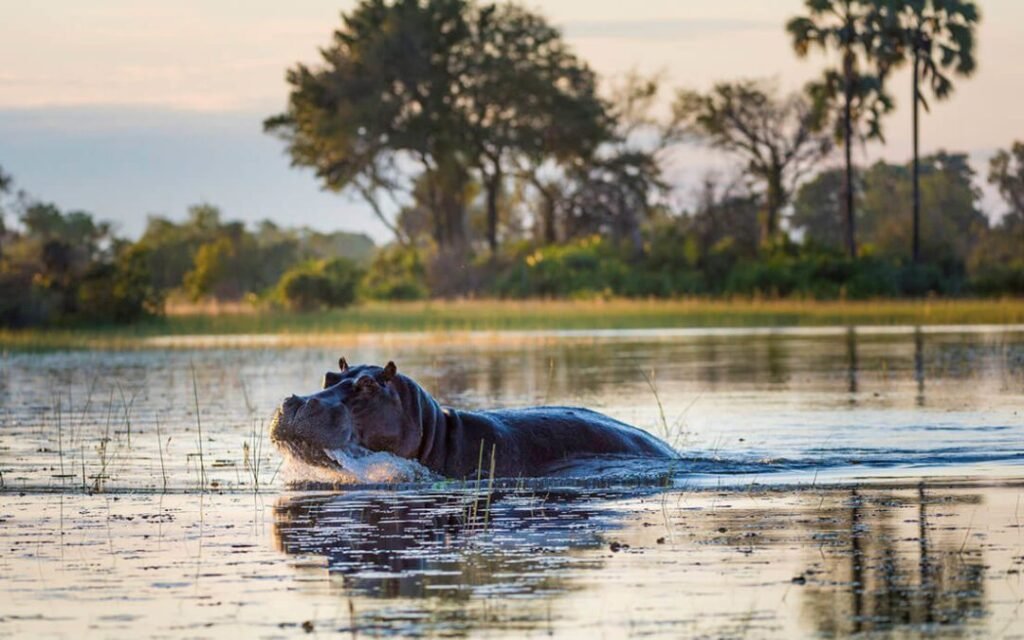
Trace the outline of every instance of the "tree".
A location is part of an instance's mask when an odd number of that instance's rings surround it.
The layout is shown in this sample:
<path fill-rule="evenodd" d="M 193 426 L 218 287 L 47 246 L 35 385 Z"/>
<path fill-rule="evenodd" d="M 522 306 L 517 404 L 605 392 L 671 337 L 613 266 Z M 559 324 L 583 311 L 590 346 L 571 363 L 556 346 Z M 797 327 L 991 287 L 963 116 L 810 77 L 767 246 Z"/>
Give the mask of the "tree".
<path fill-rule="evenodd" d="M 755 259 L 758 250 L 760 227 L 758 220 L 758 200 L 756 195 L 751 193 L 737 180 L 720 184 L 717 178 L 709 175 L 704 179 L 697 204 L 693 212 L 685 216 L 686 229 L 695 237 L 697 254 L 696 264 L 704 274 L 709 286 L 720 291 L 728 273 L 741 259 Z"/>
<path fill-rule="evenodd" d="M 950 154 L 941 152 L 920 159 L 920 190 L 926 227 L 922 226 L 921 246 L 946 276 L 959 276 L 976 240 L 987 230 L 987 219 L 978 207 L 980 192 L 973 183 L 974 173 L 965 154 Z M 904 257 L 913 232 L 912 220 L 900 215 L 912 198 L 913 188 L 913 164 L 897 165 L 878 162 L 866 171 L 863 180 L 863 219 L 864 235 L 882 254 L 894 259 Z"/>
<path fill-rule="evenodd" d="M 278 283 L 277 292 L 281 301 L 291 309 L 305 311 L 323 307 L 332 308 L 342 308 L 350 305 L 356 300 L 356 289 L 363 274 L 355 263 L 345 258 L 337 258 L 330 260 L 321 260 L 297 265 L 285 272 Z"/>
<path fill-rule="evenodd" d="M 764 210 L 761 221 L 761 244 L 767 244 L 778 234 L 781 210 L 787 205 L 796 183 L 830 151 L 831 147 L 828 137 L 816 132 L 814 115 L 810 103 L 801 95 L 791 95 L 781 100 L 767 83 L 752 81 L 718 84 L 707 94 L 684 90 L 678 93 L 674 106 L 676 116 L 686 129 L 713 146 L 742 158 L 746 163 L 746 172 L 763 186 Z"/>
<path fill-rule="evenodd" d="M 1010 205 L 1010 209 L 1004 219 L 1010 221 L 1014 224 L 1024 225 L 1024 142 L 1015 141 L 1009 151 L 1000 149 L 990 162 L 988 178 L 989 183 L 995 185 L 1003 199 Z"/>
<path fill-rule="evenodd" d="M 634 260 L 645 252 L 642 224 L 650 219 L 667 187 L 662 178 L 660 155 L 680 138 L 676 118 L 663 119 L 654 114 L 659 106 L 659 81 L 629 73 L 623 80 L 614 84 L 606 101 L 606 128 L 593 151 L 559 163 L 537 163 L 520 169 L 519 177 L 533 193 L 532 204 L 535 234 L 543 244 L 553 244 L 560 240 L 584 239 L 595 234 L 610 234 L 629 244 Z"/>
<path fill-rule="evenodd" d="M 0 257 L 2 257 L 3 248 L 2 245 L 2 239 L 6 232 L 6 228 L 5 215 L 6 217 L 4 198 L 13 189 L 13 179 L 11 175 L 4 172 L 3 167 L 0 165 Z"/>
<path fill-rule="evenodd" d="M 559 32 L 540 16 L 514 4 L 471 6 L 469 21 L 470 36 L 452 56 L 452 63 L 460 68 L 453 75 L 459 79 L 457 104 L 468 135 L 473 158 L 485 196 L 487 225 L 486 238 L 492 254 L 497 251 L 498 239 L 499 201 L 505 176 L 524 163 L 539 164 L 552 159 L 560 163 L 588 157 L 602 140 L 607 138 L 610 124 L 605 105 L 597 95 L 595 74 L 568 49 Z"/>
<path fill-rule="evenodd" d="M 465 16 L 467 3 L 462 0 L 395 0 L 364 0 L 351 13 L 342 16 L 342 27 L 334 33 L 332 44 L 321 51 L 322 63 L 313 68 L 299 63 L 285 75 L 291 89 L 286 112 L 265 120 L 265 129 L 285 139 L 293 165 L 312 167 L 326 188 L 336 191 L 353 189 L 368 203 L 378 218 L 403 242 L 403 236 L 385 213 L 381 199 L 382 193 L 394 199 L 403 186 L 399 164 L 420 165 L 423 171 L 450 178 L 461 174 L 448 168 L 465 163 L 457 157 L 465 140 L 459 125 L 451 89 L 456 85 L 449 62 L 452 50 L 469 36 Z M 464 239 L 457 235 L 465 226 L 457 219 L 463 211 L 437 210 L 436 230 L 448 229 L 450 234 L 437 237 L 438 244 L 460 243 Z"/>
<path fill-rule="evenodd" d="M 919 107 L 923 106 L 926 112 L 931 109 L 920 83 L 927 83 L 935 100 L 946 99 L 954 89 L 950 75 L 970 76 L 976 67 L 974 55 L 974 30 L 981 16 L 975 3 L 969 0 L 878 0 L 881 6 L 899 20 L 900 30 L 892 39 L 912 64 L 913 136 L 913 229 L 912 254 L 914 263 L 920 262 L 920 221 L 921 209 L 919 143 Z"/>
<path fill-rule="evenodd" d="M 475 178 L 484 189 L 488 221 L 486 237 L 492 251 L 497 249 L 499 200 L 507 174 L 525 157 L 538 164 L 552 158 L 560 161 L 588 154 L 604 134 L 605 108 L 596 95 L 594 73 L 568 50 L 559 32 L 539 16 L 515 5 L 478 5 L 467 0 L 364 0 L 346 17 L 331 46 L 322 52 L 323 63 L 314 69 L 300 64 L 287 73 L 291 91 L 286 112 L 265 121 L 265 128 L 285 138 L 294 165 L 312 166 L 327 187 L 334 190 L 356 189 L 402 242 L 403 231 L 385 215 L 378 194 L 388 193 L 396 203 L 419 189 L 418 202 L 427 203 L 435 242 L 441 250 L 464 251 L 468 243 L 464 193 Z M 405 176 L 413 166 L 420 170 L 410 178 Z"/>
<path fill-rule="evenodd" d="M 991 159 L 988 177 L 988 181 L 995 186 L 1010 208 L 996 225 L 987 230 L 974 249 L 967 266 L 975 290 L 985 293 L 1024 293 L 1024 142 L 1014 142 L 1009 151 L 1001 150 Z"/>
<path fill-rule="evenodd" d="M 845 177 L 843 169 L 828 169 L 819 173 L 800 187 L 794 199 L 791 221 L 792 228 L 802 233 L 804 244 L 833 250 L 843 250 L 846 241 L 844 225 L 837 225 L 836 221 L 842 219 L 843 208 L 844 182 Z M 858 191 L 855 183 L 855 193 Z"/>
<path fill-rule="evenodd" d="M 845 169 L 843 184 L 843 220 L 847 253 L 853 258 L 857 253 L 852 146 L 855 135 L 863 139 L 882 138 L 880 117 L 892 110 L 892 101 L 884 90 L 884 81 L 895 55 L 887 48 L 891 41 L 878 37 L 884 25 L 884 17 L 874 6 L 875 0 L 805 0 L 807 15 L 791 19 L 786 26 L 798 57 L 806 57 L 813 48 L 828 53 L 834 50 L 839 54 L 839 66 L 826 68 L 821 79 L 808 85 L 808 91 L 814 101 L 820 125 L 832 120 L 837 140 L 843 140 Z M 860 132 L 865 123 L 868 131 Z"/>
<path fill-rule="evenodd" d="M 4 219 L 5 213 L 3 203 L 3 197 L 10 192 L 13 186 L 13 178 L 4 172 L 2 166 L 0 166 L 0 235 L 5 231 L 5 223 Z"/>

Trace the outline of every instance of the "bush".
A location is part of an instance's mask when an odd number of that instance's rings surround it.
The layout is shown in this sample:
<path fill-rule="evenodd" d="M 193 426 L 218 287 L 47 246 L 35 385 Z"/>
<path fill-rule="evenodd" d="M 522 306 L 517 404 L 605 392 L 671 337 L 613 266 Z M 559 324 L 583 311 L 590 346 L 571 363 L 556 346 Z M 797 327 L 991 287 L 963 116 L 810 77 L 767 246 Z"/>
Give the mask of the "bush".
<path fill-rule="evenodd" d="M 763 294 L 775 297 L 781 297 L 793 295 L 821 299 L 847 298 L 858 299 L 899 295 L 904 289 L 906 278 L 905 270 L 894 264 L 871 255 L 853 259 L 832 252 L 814 252 L 800 255 L 777 254 L 768 256 L 759 261 L 744 261 L 734 266 L 726 281 L 725 292 L 735 294 Z"/>
<path fill-rule="evenodd" d="M 591 297 L 616 293 L 628 272 L 628 267 L 609 243 L 595 235 L 564 245 L 551 245 L 539 248 L 520 258 L 495 283 L 496 294 L 515 297 Z"/>
<path fill-rule="evenodd" d="M 282 276 L 277 286 L 278 298 L 286 306 L 294 310 L 306 311 L 321 308 L 342 308 L 350 305 L 356 300 L 356 290 L 362 275 L 361 270 L 350 260 L 343 258 L 310 262 L 292 268 Z"/>
<path fill-rule="evenodd" d="M 152 284 L 147 252 L 136 244 L 121 251 L 115 263 L 94 263 L 83 277 L 77 288 L 76 301 L 77 317 L 93 322 L 130 322 L 162 311 L 163 300 Z"/>
<path fill-rule="evenodd" d="M 415 248 L 392 245 L 381 249 L 376 253 L 362 282 L 361 292 L 366 298 L 388 300 L 414 300 L 426 298 L 429 292 L 425 280 L 425 270 L 420 254 Z"/>

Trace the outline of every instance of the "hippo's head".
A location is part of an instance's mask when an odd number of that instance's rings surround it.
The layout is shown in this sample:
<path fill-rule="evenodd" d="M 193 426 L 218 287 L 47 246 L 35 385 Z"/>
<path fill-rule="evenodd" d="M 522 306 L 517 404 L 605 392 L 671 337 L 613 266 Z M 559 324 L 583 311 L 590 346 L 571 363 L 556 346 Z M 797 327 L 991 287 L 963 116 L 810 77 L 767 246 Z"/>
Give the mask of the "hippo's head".
<path fill-rule="evenodd" d="M 340 373 L 326 372 L 321 391 L 307 396 L 292 396 L 284 400 L 273 416 L 270 432 L 271 441 L 284 451 L 311 464 L 330 467 L 338 467 L 331 452 L 340 451 L 357 456 L 371 452 L 387 452 L 405 458 L 416 457 L 423 432 L 418 420 L 412 420 L 403 407 L 401 391 L 406 379 L 399 375 L 392 361 L 383 367 L 368 365 L 349 366 L 342 357 L 339 362 Z"/>

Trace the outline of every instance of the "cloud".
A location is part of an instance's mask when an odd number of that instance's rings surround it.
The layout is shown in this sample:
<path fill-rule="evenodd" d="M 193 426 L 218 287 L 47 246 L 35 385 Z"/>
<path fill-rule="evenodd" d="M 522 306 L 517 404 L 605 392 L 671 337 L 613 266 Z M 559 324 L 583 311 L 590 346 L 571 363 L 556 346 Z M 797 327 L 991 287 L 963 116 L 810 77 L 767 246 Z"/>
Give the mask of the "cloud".
<path fill-rule="evenodd" d="M 719 35 L 723 33 L 756 30 L 781 29 L 780 25 L 776 22 L 764 20 L 724 19 L 670 19 L 652 20 L 618 20 L 570 21 L 564 25 L 566 35 L 575 38 L 602 38 L 648 40 L 660 40 Z"/>

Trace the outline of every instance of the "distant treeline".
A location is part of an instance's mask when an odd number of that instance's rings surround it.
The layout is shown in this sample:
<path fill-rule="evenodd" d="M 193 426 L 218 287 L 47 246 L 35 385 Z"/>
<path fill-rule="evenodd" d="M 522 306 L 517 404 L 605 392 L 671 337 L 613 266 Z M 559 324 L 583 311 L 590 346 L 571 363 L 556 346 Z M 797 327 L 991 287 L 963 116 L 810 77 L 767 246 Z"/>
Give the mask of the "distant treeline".
<path fill-rule="evenodd" d="M 1006 202 L 1005 211 L 981 211 L 980 187 L 964 153 L 917 154 L 920 110 L 952 94 L 954 80 L 973 73 L 978 7 L 967 0 L 811 0 L 785 27 L 797 56 L 820 52 L 831 65 L 802 91 L 782 96 L 771 81 L 723 81 L 704 93 L 683 88 L 664 98 L 663 82 L 634 74 L 605 86 L 542 16 L 517 4 L 450 0 L 364 0 L 343 18 L 317 65 L 297 64 L 288 71 L 288 107 L 263 125 L 283 140 L 294 165 L 312 169 L 326 189 L 357 194 L 393 233 L 395 241 L 376 251 L 367 237 L 226 223 L 212 206 L 194 207 L 183 224 L 154 217 L 137 243 L 115 238 L 107 225 L 82 212 L 67 212 L 11 194 L 11 180 L 0 172 L 0 195 L 18 223 L 2 231 L 0 265 L 0 317 L 5 325 L 98 320 L 125 321 L 162 310 L 166 298 L 243 300 L 298 309 L 344 306 L 359 298 L 388 299 L 471 296 L 542 297 L 750 295 L 828 298 L 923 295 L 1015 295 L 1024 293 L 1024 142 L 1015 142 L 992 157 L 986 177 Z M 859 141 L 882 138 L 884 118 L 894 108 L 892 70 L 910 65 L 914 155 L 907 164 L 854 165 L 853 151 Z M 671 185 L 665 171 L 673 152 L 680 144 L 702 144 L 733 157 L 734 169 L 692 185 Z M 683 207 L 674 196 L 687 189 L 697 196 Z"/>
<path fill-rule="evenodd" d="M 1020 295 L 1024 289 L 1024 143 L 993 159 L 990 177 L 1012 206 L 996 226 L 978 208 L 979 195 L 964 155 L 939 155 L 923 158 L 921 188 L 926 215 L 921 248 L 933 259 L 917 265 L 904 259 L 911 221 L 892 212 L 911 189 L 908 166 L 877 163 L 864 172 L 856 190 L 862 243 L 858 257 L 850 259 L 842 250 L 842 239 L 832 223 L 840 206 L 835 185 L 842 180 L 838 170 L 824 171 L 798 188 L 788 220 L 789 231 L 767 246 L 759 240 L 758 198 L 736 185 L 720 185 L 708 179 L 696 206 L 680 213 L 657 212 L 640 227 L 641 251 L 611 234 L 580 233 L 555 243 L 543 243 L 527 231 L 506 240 L 497 256 L 483 251 L 458 261 L 428 246 L 393 244 L 377 249 L 367 235 L 280 228 L 267 220 L 249 229 L 239 222 L 224 221 L 218 208 L 208 205 L 192 206 L 183 222 L 152 216 L 137 242 L 115 236 L 110 225 L 82 211 L 61 212 L 55 205 L 32 201 L 25 196 L 0 200 L 17 217 L 17 224 L 0 226 L 0 325 L 13 326 L 124 322 L 162 313 L 167 299 L 235 301 L 300 310 L 346 306 L 360 299 L 420 299 L 433 296 L 544 297 L 648 297 L 741 295 L 863 298 L 929 294 L 962 295 Z M 12 181 L 0 172 L 6 188 Z"/>
<path fill-rule="evenodd" d="M 135 242 L 116 236 L 110 224 L 82 211 L 62 211 L 52 204 L 34 201 L 23 194 L 0 203 L 13 212 L 19 224 L 8 226 L 0 215 L 0 326 L 10 327 L 88 323 L 127 322 L 163 313 L 168 297 L 184 300 L 250 301 L 254 303 L 301 308 L 348 305 L 355 300 L 363 269 L 374 253 L 374 243 L 365 235 L 340 232 L 325 234 L 306 229 L 284 229 L 266 220 L 249 230 L 240 222 L 223 221 L 217 207 L 200 205 L 190 208 L 183 223 L 150 216 L 144 234 Z M 13 181 L 0 170 L 1 185 L 9 192 Z"/>
<path fill-rule="evenodd" d="M 519 5 L 456 0 L 364 0 L 345 16 L 317 65 L 297 64 L 286 74 L 291 91 L 286 111 L 267 119 L 264 127 L 284 141 L 294 165 L 313 169 L 326 188 L 358 194 L 396 237 L 377 280 L 420 295 L 513 295 L 520 296 L 738 294 L 845 296 L 1018 293 L 1024 290 L 1021 191 L 1024 151 L 1019 143 L 994 157 L 988 177 L 1010 205 L 1003 217 L 979 210 L 980 196 L 964 154 L 917 156 L 920 110 L 951 95 L 954 82 L 975 70 L 975 28 L 981 17 L 975 2 L 934 0 L 807 0 L 804 13 L 784 25 L 795 53 L 802 58 L 818 51 L 830 64 L 804 91 L 781 96 L 771 81 L 723 81 L 704 93 L 683 88 L 664 98 L 661 81 L 633 74 L 599 91 L 599 78 L 542 16 Z M 883 118 L 894 109 L 892 70 L 911 66 L 914 156 L 906 166 L 881 163 L 859 169 L 853 162 L 854 146 L 867 139 L 883 140 Z M 681 208 L 672 201 L 682 185 L 669 185 L 664 166 L 679 144 L 704 144 L 736 159 L 731 177 L 706 177 L 697 204 Z"/>

